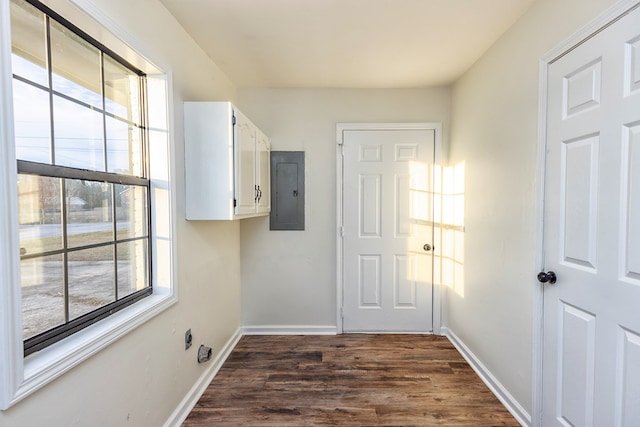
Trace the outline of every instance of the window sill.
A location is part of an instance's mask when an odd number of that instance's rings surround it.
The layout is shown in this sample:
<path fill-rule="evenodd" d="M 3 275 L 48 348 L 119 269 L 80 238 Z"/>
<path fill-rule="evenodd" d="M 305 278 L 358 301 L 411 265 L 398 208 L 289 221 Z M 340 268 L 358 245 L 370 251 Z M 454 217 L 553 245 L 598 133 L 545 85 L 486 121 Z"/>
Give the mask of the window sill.
<path fill-rule="evenodd" d="M 24 380 L 9 403 L 9 407 L 16 403 L 63 374 L 131 331 L 167 309 L 178 300 L 175 296 L 168 293 L 162 294 L 163 289 L 157 289 L 156 293 L 63 340 L 24 359 Z"/>

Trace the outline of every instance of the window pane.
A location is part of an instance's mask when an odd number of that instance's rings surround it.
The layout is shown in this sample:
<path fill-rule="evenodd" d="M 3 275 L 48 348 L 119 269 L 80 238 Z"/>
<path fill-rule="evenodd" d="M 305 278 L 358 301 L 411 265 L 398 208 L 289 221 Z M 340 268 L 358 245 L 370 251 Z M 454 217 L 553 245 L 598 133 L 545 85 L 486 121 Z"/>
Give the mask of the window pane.
<path fill-rule="evenodd" d="M 108 56 L 104 55 L 105 104 L 106 111 L 132 122 L 140 125 L 140 93 L 139 78 L 137 75 Z"/>
<path fill-rule="evenodd" d="M 119 185 L 115 185 L 116 197 L 117 235 L 118 240 L 121 240 L 136 237 L 143 237 L 148 235 L 147 187 Z"/>
<path fill-rule="evenodd" d="M 63 255 L 56 255 L 21 261 L 21 282 L 22 304 L 23 339 L 27 339 L 52 328 L 65 323 L 65 311 L 63 277 Z"/>
<path fill-rule="evenodd" d="M 104 171 L 104 148 L 103 115 L 95 111 L 59 97 L 54 96 L 54 117 L 55 123 L 54 127 L 55 141 L 55 164 L 59 165 L 100 171 Z"/>
<path fill-rule="evenodd" d="M 68 254 L 69 300 L 69 312 L 70 320 L 74 319 L 115 301 L 114 273 L 113 244 L 102 247 L 71 252 Z"/>
<path fill-rule="evenodd" d="M 100 51 L 96 48 L 55 21 L 50 19 L 51 46 L 53 89 L 80 101 L 99 108 L 103 107 L 102 103 Z"/>
<path fill-rule="evenodd" d="M 48 87 L 48 77 L 46 63 L 46 50 L 45 19 L 44 14 L 22 0 L 15 0 L 11 2 L 11 25 L 12 47 L 12 69 L 13 73 L 42 85 Z"/>
<path fill-rule="evenodd" d="M 60 184 L 61 179 L 20 174 L 18 178 L 18 202 L 20 233 L 20 249 L 21 255 L 30 255 L 62 249 L 62 228 L 60 208 L 61 193 Z"/>
<path fill-rule="evenodd" d="M 106 123 L 107 151 L 108 172 L 122 173 L 137 176 L 142 176 L 142 149 L 140 129 L 117 119 L 106 116 Z"/>
<path fill-rule="evenodd" d="M 113 241 L 113 215 L 111 191 L 112 185 L 106 183 L 84 180 L 71 180 L 66 180 L 67 237 L 68 247 L 72 248 Z"/>
<path fill-rule="evenodd" d="M 130 242 L 117 244 L 117 250 L 118 262 L 117 266 L 118 270 L 118 298 L 122 298 L 144 288 L 149 286 L 148 273 L 148 245 L 147 240 L 138 240 Z"/>
<path fill-rule="evenodd" d="M 15 142 L 17 159 L 51 164 L 51 141 L 49 97 L 48 93 L 29 84 L 24 83 L 14 79 L 13 84 L 13 91 Z"/>

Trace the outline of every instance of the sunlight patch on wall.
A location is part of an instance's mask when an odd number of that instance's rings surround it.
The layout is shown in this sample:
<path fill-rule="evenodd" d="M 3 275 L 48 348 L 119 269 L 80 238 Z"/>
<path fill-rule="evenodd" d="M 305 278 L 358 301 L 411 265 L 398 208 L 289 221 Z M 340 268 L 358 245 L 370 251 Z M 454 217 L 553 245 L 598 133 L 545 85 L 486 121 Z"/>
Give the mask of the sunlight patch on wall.
<path fill-rule="evenodd" d="M 436 239 L 440 241 L 437 247 L 441 248 L 436 251 L 437 258 L 434 263 L 439 267 L 440 283 L 453 291 L 459 296 L 464 298 L 464 197 L 465 163 L 461 162 L 456 165 L 439 167 L 441 172 L 436 171 L 436 188 L 441 188 L 440 194 L 435 197 L 435 228 Z"/>

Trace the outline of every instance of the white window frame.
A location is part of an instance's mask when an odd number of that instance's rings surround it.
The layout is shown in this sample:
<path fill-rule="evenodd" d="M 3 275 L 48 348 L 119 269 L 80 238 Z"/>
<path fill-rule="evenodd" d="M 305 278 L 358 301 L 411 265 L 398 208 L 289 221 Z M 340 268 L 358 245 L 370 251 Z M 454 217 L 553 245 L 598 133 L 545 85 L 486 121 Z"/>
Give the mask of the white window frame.
<path fill-rule="evenodd" d="M 147 77 L 149 106 L 161 106 L 157 111 L 149 111 L 150 128 L 154 129 L 150 134 L 151 215 L 152 282 L 154 287 L 152 295 L 24 359 L 21 313 L 19 243 L 17 201 L 17 170 L 14 144 L 5 142 L 14 140 L 13 125 L 10 12 L 10 0 L 0 0 L 0 243 L 0 338 L 0 409 L 5 410 L 168 308 L 177 301 L 176 283 L 175 234 L 176 226 L 174 164 L 172 92 L 171 75 L 168 67 L 157 67 L 145 59 Z M 56 5 L 55 10 L 79 27 L 83 28 L 83 22 L 95 26 L 96 20 L 108 33 L 105 37 L 114 36 L 123 46 L 112 47 L 113 38 L 103 43 L 111 48 L 127 50 L 142 58 L 148 58 L 135 40 L 89 0 L 67 0 L 63 11 Z"/>

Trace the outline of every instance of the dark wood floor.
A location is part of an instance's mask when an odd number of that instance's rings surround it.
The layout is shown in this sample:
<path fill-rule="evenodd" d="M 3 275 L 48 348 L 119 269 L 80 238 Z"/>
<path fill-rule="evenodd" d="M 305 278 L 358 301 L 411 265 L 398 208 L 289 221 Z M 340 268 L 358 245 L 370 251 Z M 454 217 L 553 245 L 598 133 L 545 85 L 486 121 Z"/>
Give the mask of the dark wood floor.
<path fill-rule="evenodd" d="M 434 425 L 457 426 L 520 426 L 517 422 L 483 383 L 446 338 L 429 335 L 358 335 L 328 336 L 244 336 L 185 421 L 184 426 L 311 426 L 315 425 L 344 426 L 427 426 Z"/>

